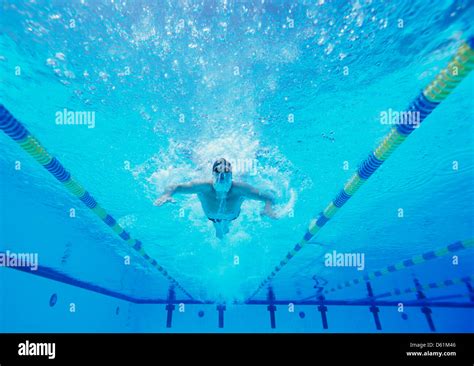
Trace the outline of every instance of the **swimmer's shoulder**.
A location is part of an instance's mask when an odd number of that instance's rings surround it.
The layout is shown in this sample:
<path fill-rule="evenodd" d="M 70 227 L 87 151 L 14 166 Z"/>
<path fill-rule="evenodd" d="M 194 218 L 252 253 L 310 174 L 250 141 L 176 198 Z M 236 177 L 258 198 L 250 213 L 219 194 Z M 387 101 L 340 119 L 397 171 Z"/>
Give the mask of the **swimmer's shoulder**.
<path fill-rule="evenodd" d="M 242 182 L 232 182 L 232 189 L 233 189 L 235 194 L 238 194 L 243 195 L 252 189 L 252 186 L 246 183 Z"/>

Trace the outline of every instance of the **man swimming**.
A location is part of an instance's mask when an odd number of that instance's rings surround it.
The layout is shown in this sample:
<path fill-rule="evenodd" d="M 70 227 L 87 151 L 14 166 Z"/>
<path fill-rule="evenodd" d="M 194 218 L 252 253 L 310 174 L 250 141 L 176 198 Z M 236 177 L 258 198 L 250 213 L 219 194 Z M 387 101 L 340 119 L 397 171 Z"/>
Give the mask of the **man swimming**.
<path fill-rule="evenodd" d="M 274 198 L 245 183 L 232 181 L 232 165 L 223 158 L 220 158 L 214 163 L 212 169 L 213 181 L 201 182 L 193 182 L 175 185 L 168 187 L 164 194 L 155 201 L 153 205 L 160 206 L 168 202 L 175 202 L 172 197 L 175 193 L 188 194 L 197 194 L 203 209 L 208 218 L 212 221 L 216 230 L 216 236 L 221 239 L 229 232 L 229 223 L 234 220 L 239 216 L 242 203 L 245 199 L 258 200 L 266 203 L 261 214 L 273 218 L 277 218 L 277 215 L 273 209 Z"/>

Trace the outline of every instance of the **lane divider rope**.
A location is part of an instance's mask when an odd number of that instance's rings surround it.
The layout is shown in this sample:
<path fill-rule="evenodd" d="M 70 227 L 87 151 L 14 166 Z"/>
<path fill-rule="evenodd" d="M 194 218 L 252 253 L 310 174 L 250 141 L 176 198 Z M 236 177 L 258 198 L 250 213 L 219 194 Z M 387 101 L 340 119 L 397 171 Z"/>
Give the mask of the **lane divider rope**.
<path fill-rule="evenodd" d="M 274 268 L 272 272 L 264 279 L 248 299 L 252 298 L 272 280 L 281 270 L 316 234 L 358 190 L 374 173 L 393 152 L 451 92 L 467 75 L 474 66 L 474 36 L 466 42 L 462 43 L 455 55 L 447 65 L 407 108 L 407 112 L 419 112 L 419 124 L 399 124 L 392 128 L 379 145 L 360 165 L 358 169 L 346 183 L 334 200 L 329 203 L 325 209 L 312 219 L 306 232 L 303 237 Z"/>
<path fill-rule="evenodd" d="M 174 287 L 178 288 L 191 298 L 193 297 L 170 275 L 166 269 L 157 263 L 157 261 L 147 254 L 140 240 L 134 239 L 130 235 L 96 200 L 76 179 L 72 177 L 69 171 L 64 168 L 57 158 L 52 156 L 48 152 L 34 136 L 0 103 L 0 129 L 17 143 L 30 155 L 48 171 L 74 195 L 78 198 L 124 241 L 150 264 L 160 272 Z"/>
<path fill-rule="evenodd" d="M 445 255 L 467 249 L 474 247 L 474 238 L 466 240 L 457 241 L 445 247 L 435 250 L 426 252 L 422 254 L 414 256 L 412 258 L 404 260 L 379 270 L 374 271 L 355 279 L 341 283 L 330 289 L 324 291 L 326 294 L 335 292 L 335 291 L 343 289 L 375 279 L 387 274 L 396 272 L 403 269 L 409 268 L 413 268 L 413 266 L 423 263 L 433 259 L 439 258 Z"/>
<path fill-rule="evenodd" d="M 425 290 L 438 289 L 460 284 L 470 282 L 474 280 L 474 275 L 470 275 L 472 276 L 467 276 L 455 279 L 450 279 L 437 282 L 434 282 L 419 286 L 419 288 L 415 287 L 408 288 L 404 289 L 395 289 L 389 292 L 384 293 L 371 297 L 374 299 L 385 297 L 389 297 L 404 294 L 415 293 L 421 290 Z M 466 296 L 470 296 L 467 293 Z"/>

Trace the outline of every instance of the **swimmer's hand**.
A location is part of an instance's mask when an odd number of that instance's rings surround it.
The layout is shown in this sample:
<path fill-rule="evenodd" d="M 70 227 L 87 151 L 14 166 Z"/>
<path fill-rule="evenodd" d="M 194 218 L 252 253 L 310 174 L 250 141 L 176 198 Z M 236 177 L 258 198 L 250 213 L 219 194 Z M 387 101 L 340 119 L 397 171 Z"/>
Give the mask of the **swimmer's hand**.
<path fill-rule="evenodd" d="M 272 202 L 270 201 L 266 201 L 265 204 L 265 206 L 261 213 L 262 216 L 266 216 L 274 219 L 278 219 L 279 217 L 279 216 L 274 210 L 272 206 Z"/>
<path fill-rule="evenodd" d="M 276 211 L 273 206 L 274 202 L 273 200 L 269 200 L 265 201 L 265 207 L 261 214 L 263 216 L 267 216 L 274 219 L 280 219 L 288 215 L 292 211 L 296 201 L 297 196 L 295 191 L 292 188 L 290 191 L 290 199 L 283 207 L 278 205 Z"/>
<path fill-rule="evenodd" d="M 169 202 L 171 203 L 175 203 L 176 202 L 171 195 L 172 194 L 166 193 L 164 194 L 156 200 L 154 201 L 154 205 L 157 206 L 161 206 Z"/>

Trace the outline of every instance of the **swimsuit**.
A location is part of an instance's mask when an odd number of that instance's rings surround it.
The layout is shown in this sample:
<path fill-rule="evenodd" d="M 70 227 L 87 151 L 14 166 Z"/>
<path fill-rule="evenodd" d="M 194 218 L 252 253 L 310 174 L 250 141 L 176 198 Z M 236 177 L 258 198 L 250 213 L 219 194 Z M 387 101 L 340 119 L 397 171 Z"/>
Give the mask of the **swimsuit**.
<path fill-rule="evenodd" d="M 223 221 L 232 221 L 236 220 L 239 217 L 240 213 L 240 209 L 239 211 L 234 218 L 230 219 L 218 219 L 210 218 L 208 217 L 209 220 L 215 223 L 219 223 Z"/>
<path fill-rule="evenodd" d="M 231 219 L 218 219 L 210 218 L 208 217 L 209 220 L 215 223 L 219 223 L 223 221 L 232 221 L 237 219 L 240 214 L 240 209 L 239 211 L 235 217 Z M 221 198 L 220 201 L 219 206 L 218 213 L 225 211 L 226 201 L 225 197 L 223 198 Z"/>
<path fill-rule="evenodd" d="M 219 219 L 207 218 L 211 221 L 215 223 L 217 223 L 215 222 L 219 223 L 223 221 L 232 221 L 237 219 L 239 217 L 237 216 L 234 218 L 229 220 L 225 219 Z"/>

